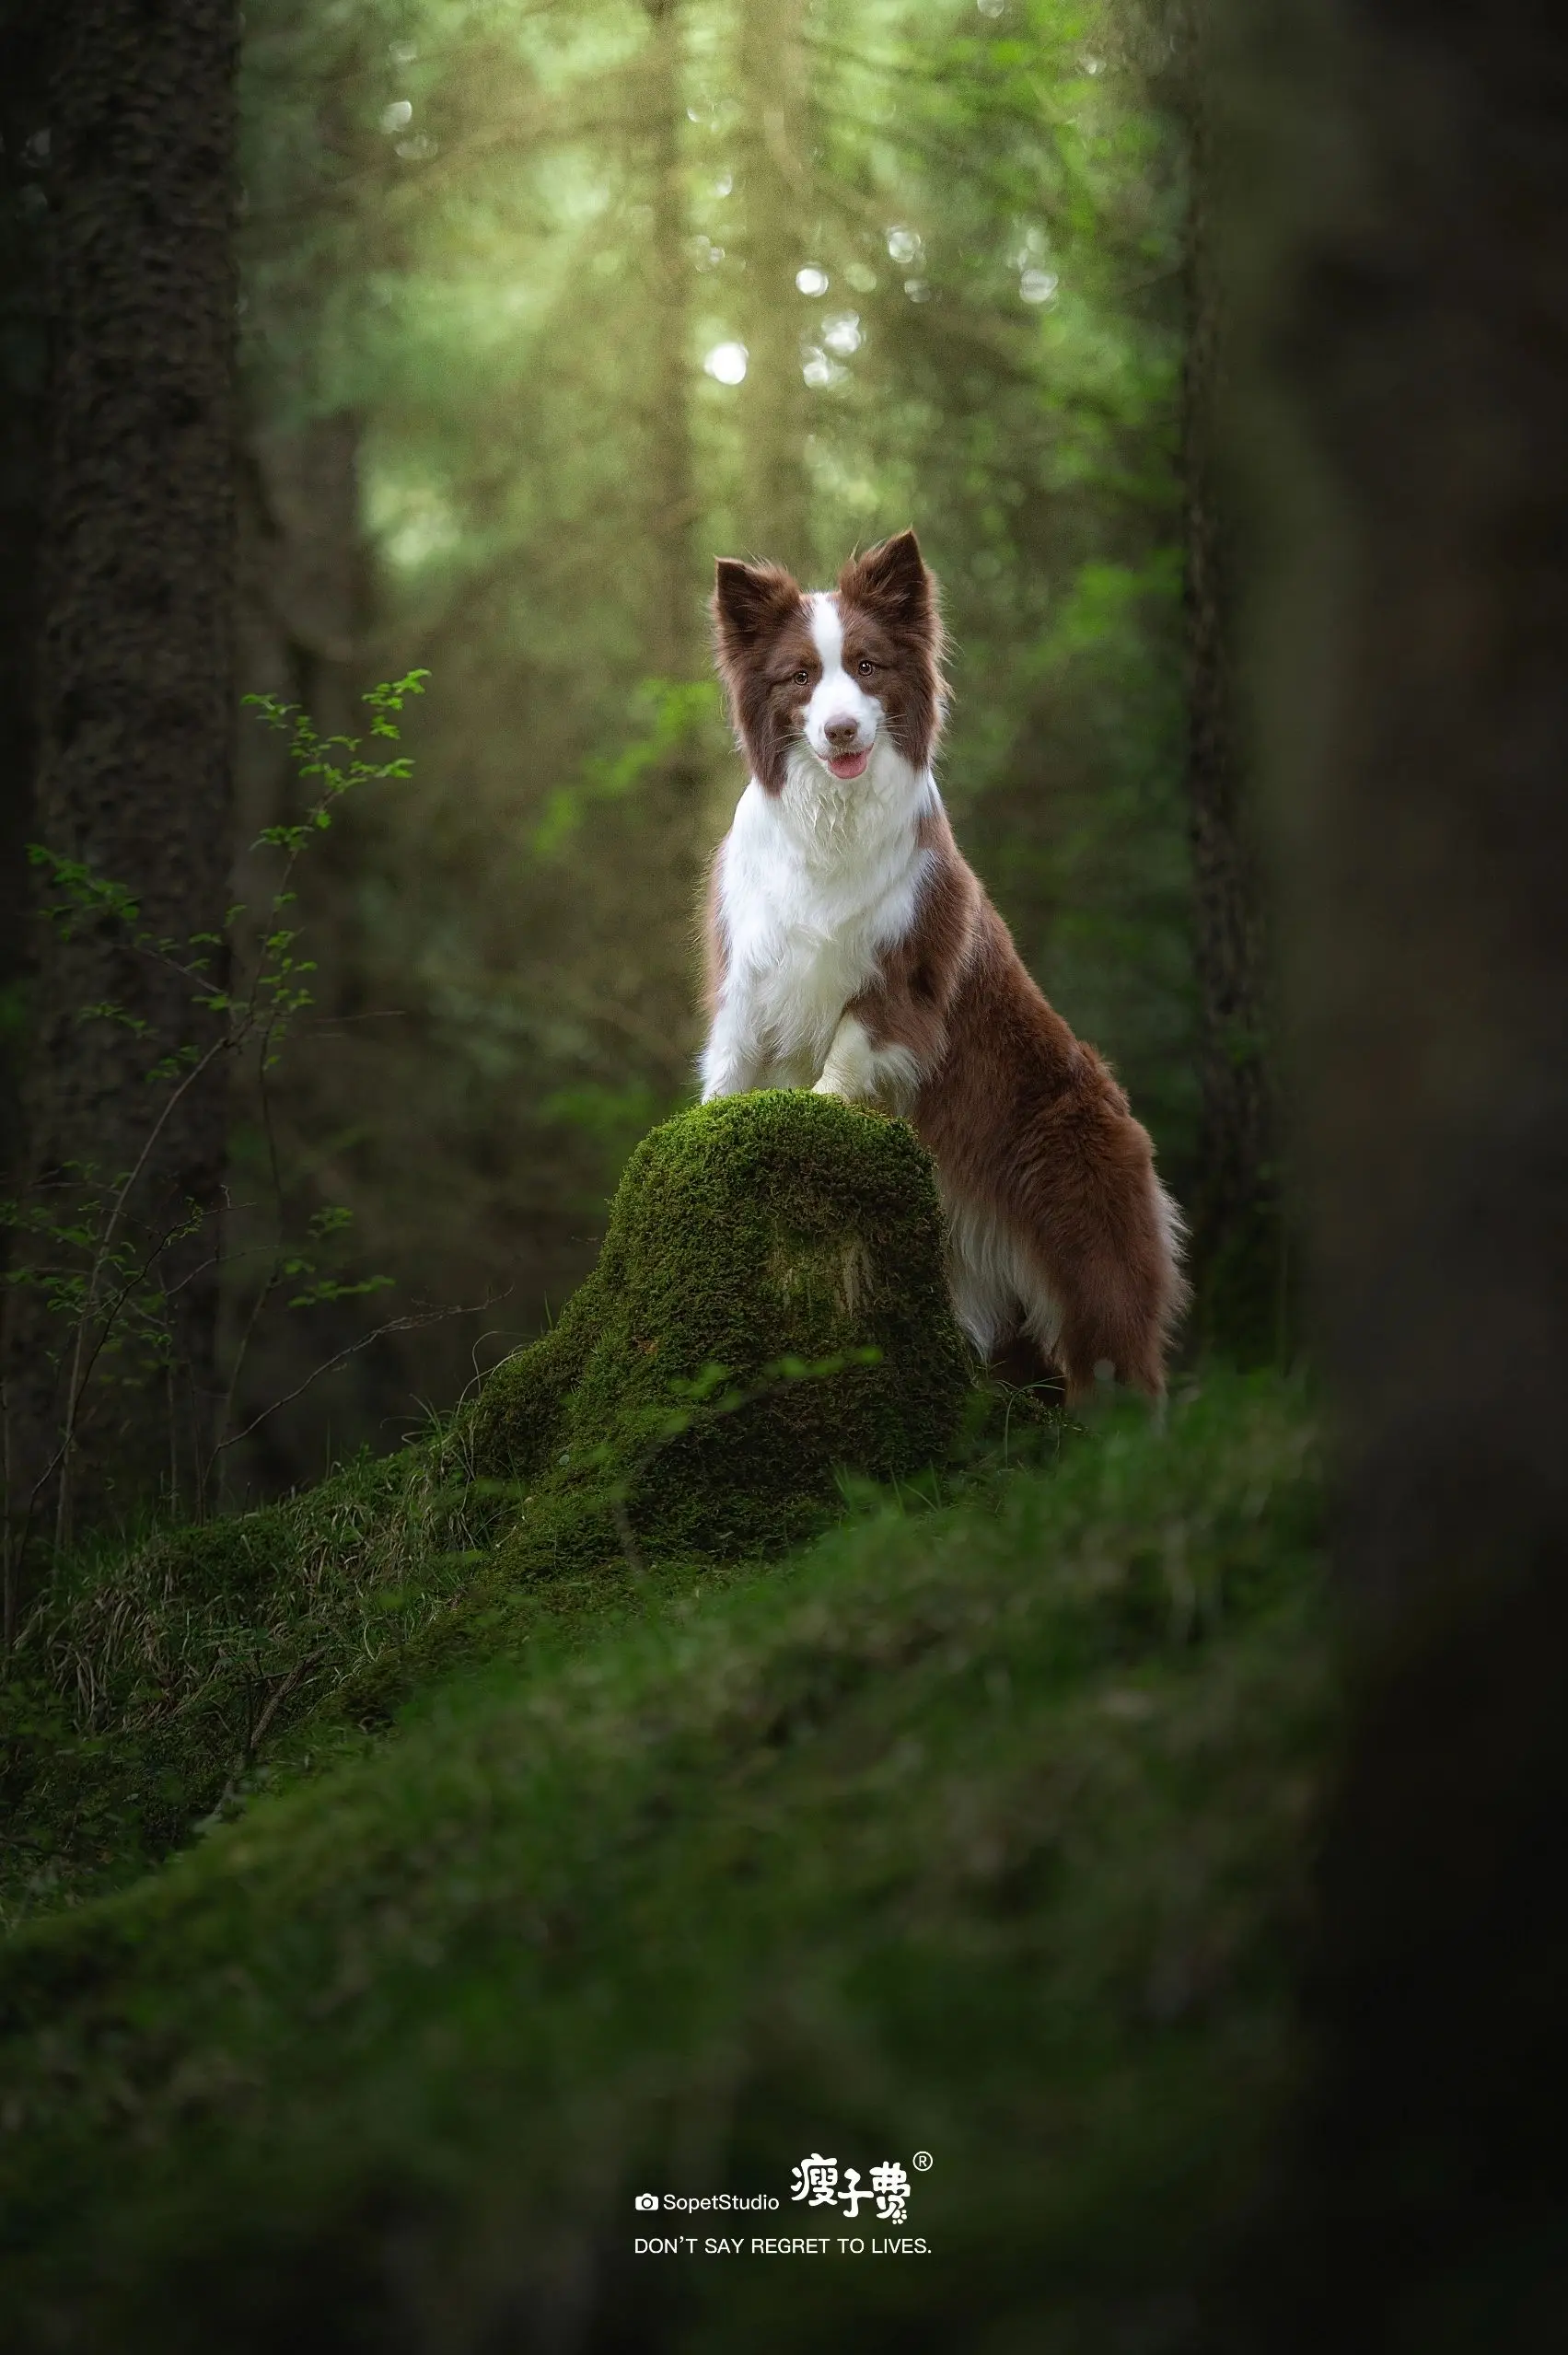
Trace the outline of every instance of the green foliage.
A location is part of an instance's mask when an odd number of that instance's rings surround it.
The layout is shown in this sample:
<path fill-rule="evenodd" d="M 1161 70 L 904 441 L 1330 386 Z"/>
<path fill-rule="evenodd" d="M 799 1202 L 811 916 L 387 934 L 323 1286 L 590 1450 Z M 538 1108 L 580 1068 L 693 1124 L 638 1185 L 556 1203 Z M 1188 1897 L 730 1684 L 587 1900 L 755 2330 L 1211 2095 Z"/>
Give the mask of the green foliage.
<path fill-rule="evenodd" d="M 53 1323 L 55 1356 L 69 1366 L 58 1463 L 68 1468 L 76 1429 L 91 1386 L 141 1385 L 167 1372 L 174 1363 L 174 1340 L 158 1265 L 171 1249 L 201 1232 L 204 1214 L 193 1201 L 153 1228 L 126 1225 L 125 1208 L 136 1172 L 108 1177 L 90 1165 L 71 1164 L 58 1173 L 53 1198 L 42 1201 L 0 1201 L 0 1226 L 9 1236 L 16 1260 L 0 1273 L 0 1290 L 29 1290 L 41 1299 Z"/>
<path fill-rule="evenodd" d="M 298 1293 L 289 1295 L 286 1305 L 292 1310 L 367 1295 L 390 1287 L 393 1279 L 379 1275 L 351 1282 L 318 1273 L 319 1262 L 302 1251 L 285 1252 L 278 1261 L 278 1275 L 292 1282 L 305 1275 L 316 1279 Z M 352 1224 L 352 1212 L 343 1205 L 328 1205 L 312 1212 L 307 1226 L 308 1246 L 317 1248 L 343 1235 Z"/>
<path fill-rule="evenodd" d="M 1022 948 L 1042 984 L 1086 1036 L 1105 1042 L 1160 1145 L 1167 1174 L 1190 1201 L 1198 1086 L 1191 1054 L 1195 1002 L 1188 900 L 1187 815 L 1182 764 L 1184 713 L 1171 653 L 1179 630 L 1180 575 L 1175 550 L 1161 547 L 1136 563 L 1090 560 L 1082 564 L 1029 656 L 1027 690 L 1056 742 L 1058 766 L 1050 784 L 1051 825 L 1046 825 L 1005 785 L 976 811 L 981 864 L 994 876 L 1002 899 L 1029 912 L 1019 928 Z"/>
<path fill-rule="evenodd" d="M 1260 2148 L 1295 2062 L 1287 1955 L 1303 1904 L 1307 1818 L 1329 1727 L 1313 1449 L 1298 1396 L 1259 1379 L 1178 1400 L 1167 1436 L 1132 1418 L 1074 1444 L 1059 1467 L 936 1510 L 888 1499 L 782 1571 L 726 1578 L 695 1568 L 637 1586 L 613 1625 L 598 1599 L 478 1676 L 436 1682 L 374 1752 L 250 1811 L 134 1890 L 20 1931 L 0 1959 L 0 2201 L 6 2344 L 159 2349 L 360 2344 L 424 2349 L 548 2338 L 567 2288 L 586 2345 L 766 2352 L 999 2343 L 1098 2355 L 1189 2343 L 1210 2256 L 1251 2195 Z M 933 2252 L 922 2260 L 633 2260 L 635 2231 L 848 2232 L 842 2219 L 791 2204 L 790 2168 L 810 2149 L 859 2166 L 921 2149 L 936 2163 L 915 2180 L 908 2226 Z M 638 2191 L 772 2193 L 775 2215 L 638 2218 L 631 2200 Z"/>
<path fill-rule="evenodd" d="M 184 1094 L 220 1059 L 252 1060 L 262 1078 L 275 1068 L 289 1033 L 311 1006 L 314 961 L 297 955 L 298 928 L 287 922 L 298 862 L 309 844 L 331 829 L 339 804 L 356 789 L 409 777 L 409 757 L 366 758 L 366 737 L 321 734 L 307 713 L 269 695 L 246 698 L 287 740 L 289 760 L 312 796 L 300 821 L 264 829 L 259 844 L 280 854 L 257 952 L 246 980 L 230 981 L 240 957 L 234 935 L 244 907 L 229 909 L 224 934 L 198 933 L 180 942 L 139 930 L 140 905 L 124 885 L 38 842 L 29 846 L 29 860 L 50 879 L 44 914 L 67 937 L 86 924 L 120 932 L 134 953 L 169 968 L 184 990 L 194 1038 L 163 1042 L 144 1073 L 153 1096 L 135 1163 L 122 1171 L 75 1164 L 52 1173 L 45 1190 L 0 1201 L 0 1229 L 13 1239 L 0 1288 L 34 1294 L 47 1308 L 59 1393 L 59 1438 L 48 1469 L 30 1495 L 5 1497 L 6 1578 L 36 1538 L 38 1496 L 54 1481 L 56 1543 L 67 1529 L 75 1463 L 102 1393 L 180 1374 L 167 1271 L 171 1252 L 201 1233 L 209 1213 L 194 1201 L 151 1223 L 142 1212 L 137 1189 L 164 1130 Z M 345 1282 L 285 1243 L 281 1231 L 243 1325 L 211 1459 L 195 1466 L 195 1503 L 204 1508 L 215 1468 L 234 1435 L 228 1428 L 238 1375 L 259 1315 L 280 1286 L 305 1274 L 318 1279 L 288 1299 L 296 1310 L 370 1294 L 390 1286 L 387 1275 Z M 419 668 L 367 691 L 368 739 L 398 740 L 398 717 L 428 674 Z M 77 1022 L 107 1021 L 150 1040 L 150 1025 L 121 1005 L 105 1002 L 78 1007 Z M 350 1224 L 348 1210 L 327 1204 L 309 1218 L 307 1245 L 319 1249 Z"/>
<path fill-rule="evenodd" d="M 719 713 L 718 688 L 711 681 L 685 682 L 653 679 L 640 683 L 627 716 L 637 732 L 611 756 L 588 759 L 578 784 L 557 788 L 546 803 L 533 839 L 534 853 L 544 859 L 554 855 L 570 840 L 594 804 L 623 799 L 675 754 L 701 744 Z"/>
<path fill-rule="evenodd" d="M 363 756 L 364 737 L 321 733 L 308 713 L 271 694 L 250 694 L 244 699 L 268 725 L 285 735 L 290 766 L 313 795 L 300 818 L 263 828 L 258 842 L 284 853 L 283 871 L 271 897 L 260 958 L 249 999 L 242 1007 L 245 1032 L 260 1027 L 261 1070 L 274 1069 L 288 1032 L 315 1002 L 307 978 L 317 970 L 315 961 L 296 956 L 297 929 L 283 921 L 295 903 L 294 878 L 298 860 L 314 837 L 331 829 L 338 804 L 348 795 L 369 784 L 407 781 L 412 765 L 407 754 L 375 761 Z M 428 670 L 416 667 L 399 679 L 371 688 L 362 699 L 371 713 L 369 737 L 396 741 L 401 734 L 396 718 L 411 697 L 422 695 Z M 232 1003 L 225 992 L 215 992 L 202 1002 L 217 1011 L 228 1011 Z"/>
<path fill-rule="evenodd" d="M 68 939 L 85 924 L 97 920 L 125 925 L 135 923 L 140 912 L 139 901 L 123 883 L 99 876 L 84 863 L 64 856 L 47 846 L 36 842 L 28 845 L 28 864 L 47 875 L 55 897 L 45 904 L 44 914 L 64 938 Z M 99 1011 L 114 1015 L 120 1009 L 84 1008 L 77 1018 L 86 1020 Z"/>

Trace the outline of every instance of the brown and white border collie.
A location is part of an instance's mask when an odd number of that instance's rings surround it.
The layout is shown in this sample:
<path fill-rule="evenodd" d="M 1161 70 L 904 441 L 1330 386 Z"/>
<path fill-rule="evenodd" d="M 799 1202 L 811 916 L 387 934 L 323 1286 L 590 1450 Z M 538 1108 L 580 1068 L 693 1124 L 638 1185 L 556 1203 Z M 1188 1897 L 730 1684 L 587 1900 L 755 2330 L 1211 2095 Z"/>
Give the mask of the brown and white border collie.
<path fill-rule="evenodd" d="M 949 1282 L 957 1317 L 984 1357 L 1017 1363 L 1019 1347 L 1060 1368 L 1074 1401 L 1112 1375 L 1159 1398 L 1167 1338 L 1186 1297 L 1178 1264 L 1179 1218 L 1154 1172 L 1151 1143 L 1105 1062 L 1055 1013 L 1023 967 L 1007 929 L 956 844 L 931 770 L 945 706 L 937 594 L 911 531 L 846 563 L 834 592 L 806 594 L 782 568 L 721 560 L 714 602 L 718 667 L 751 776 L 712 869 L 707 922 L 709 1034 L 702 1061 L 703 1100 L 764 1086 L 806 1086 L 900 1112 L 911 1120 L 935 1159 L 948 1223 Z"/>

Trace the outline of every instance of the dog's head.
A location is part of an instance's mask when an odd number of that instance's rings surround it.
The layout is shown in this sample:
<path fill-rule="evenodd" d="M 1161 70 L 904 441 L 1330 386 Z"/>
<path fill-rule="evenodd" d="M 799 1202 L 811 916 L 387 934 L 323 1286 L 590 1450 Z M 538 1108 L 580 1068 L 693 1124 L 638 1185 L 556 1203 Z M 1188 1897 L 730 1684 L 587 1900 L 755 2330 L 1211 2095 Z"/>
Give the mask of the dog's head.
<path fill-rule="evenodd" d="M 911 529 L 845 564 L 835 591 L 807 595 L 783 568 L 720 559 L 713 604 L 718 666 L 742 745 L 759 782 L 772 794 L 783 790 L 791 746 L 803 743 L 826 771 L 845 783 L 864 774 L 879 743 L 887 743 L 917 771 L 929 765 L 940 727 L 945 692 L 940 669 L 942 635 L 935 585 Z"/>

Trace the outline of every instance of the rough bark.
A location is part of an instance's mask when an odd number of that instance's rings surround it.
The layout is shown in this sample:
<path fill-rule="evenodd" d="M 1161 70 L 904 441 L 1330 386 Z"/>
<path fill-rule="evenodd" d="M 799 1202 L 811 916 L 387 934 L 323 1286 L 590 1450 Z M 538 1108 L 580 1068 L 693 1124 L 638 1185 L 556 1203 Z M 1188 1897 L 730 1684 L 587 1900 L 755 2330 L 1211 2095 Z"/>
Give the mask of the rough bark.
<path fill-rule="evenodd" d="M 1266 894 L 1237 647 L 1239 616 L 1237 495 L 1225 419 L 1230 364 L 1228 307 L 1215 249 L 1215 209 L 1224 203 L 1206 69 L 1208 0 L 1178 11 L 1181 99 L 1189 128 L 1191 187 L 1186 260 L 1188 329 L 1183 396 L 1189 723 L 1187 774 L 1193 867 L 1195 964 L 1199 988 L 1200 1176 L 1191 1209 L 1197 1328 L 1202 1340 L 1249 1359 L 1265 1358 L 1282 1347 L 1283 1299 L 1278 1124 Z"/>
<path fill-rule="evenodd" d="M 194 1204 L 202 1231 L 153 1259 L 152 1275 L 169 1297 L 176 1374 L 152 1380 L 132 1362 L 79 1418 L 79 1495 L 118 1508 L 158 1482 L 185 1486 L 201 1454 L 213 1375 L 215 1234 L 224 1157 L 225 1091 L 221 1055 L 196 1084 L 148 1080 L 157 1059 L 192 1045 L 203 1054 L 218 1033 L 169 961 L 135 945 L 138 934 L 178 942 L 222 924 L 228 868 L 232 707 L 234 285 L 231 251 L 237 15 L 229 0 L 79 0 L 64 14 L 52 101 L 51 419 L 40 653 L 38 836 L 50 849 L 133 892 L 140 916 L 37 929 L 38 1001 L 25 1102 L 32 1199 L 69 1205 L 89 1168 L 88 1196 L 112 1194 L 118 1178 L 145 1163 L 119 1224 L 146 1253 Z M 6 1339 L 12 1509 L 39 1522 L 35 1488 L 53 1456 L 69 1399 L 45 1348 L 63 1335 L 26 1286 L 12 1295 Z M 121 1007 L 140 1027 L 82 1013 L 103 1003 Z"/>
<path fill-rule="evenodd" d="M 1368 0 L 1239 2 L 1237 274 L 1249 317 L 1257 483 L 1280 557 L 1262 655 L 1268 771 L 1282 829 L 1286 967 L 1324 1349 L 1339 1407 L 1342 1495 L 1338 1561 L 1362 1661 L 1348 1759 L 1327 1835 L 1323 1941 L 1309 2002 L 1321 2066 L 1255 2304 L 1257 2344 L 1274 2348 L 1533 2349 L 1567 2335 L 1568 1905 L 1560 1862 L 1568 1786 L 1568 937 L 1562 883 L 1568 871 L 1568 439 L 1562 428 L 1568 366 L 1568 17 L 1513 0 L 1485 12 Z"/>
<path fill-rule="evenodd" d="M 0 543 L 6 553 L 0 571 L 0 1193 L 9 1189 L 20 1146 L 20 1054 L 25 1023 L 27 874 L 25 847 L 32 833 L 36 744 L 33 676 L 46 364 L 44 237 L 49 153 L 48 65 L 54 24 L 16 0 L 0 6 Z"/>
<path fill-rule="evenodd" d="M 808 319 L 794 282 L 796 270 L 808 260 L 810 173 L 807 151 L 804 0 L 749 0 L 740 12 L 738 65 L 745 117 L 739 194 L 744 215 L 745 331 L 750 366 L 740 397 L 746 456 L 741 524 L 748 551 L 785 566 L 808 582 L 814 575 L 807 449 L 810 398 L 802 375 L 801 333 Z"/>

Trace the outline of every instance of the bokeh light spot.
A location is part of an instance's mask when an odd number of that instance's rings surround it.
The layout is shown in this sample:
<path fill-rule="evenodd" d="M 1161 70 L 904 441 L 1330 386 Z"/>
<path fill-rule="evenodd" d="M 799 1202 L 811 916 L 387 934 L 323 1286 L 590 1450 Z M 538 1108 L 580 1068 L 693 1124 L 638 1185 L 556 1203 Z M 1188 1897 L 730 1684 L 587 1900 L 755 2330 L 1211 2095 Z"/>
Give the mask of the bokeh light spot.
<path fill-rule="evenodd" d="M 748 371 L 749 354 L 746 347 L 738 341 L 725 341 L 712 347 L 703 358 L 703 371 L 715 381 L 727 386 L 738 386 L 744 380 Z"/>

